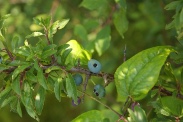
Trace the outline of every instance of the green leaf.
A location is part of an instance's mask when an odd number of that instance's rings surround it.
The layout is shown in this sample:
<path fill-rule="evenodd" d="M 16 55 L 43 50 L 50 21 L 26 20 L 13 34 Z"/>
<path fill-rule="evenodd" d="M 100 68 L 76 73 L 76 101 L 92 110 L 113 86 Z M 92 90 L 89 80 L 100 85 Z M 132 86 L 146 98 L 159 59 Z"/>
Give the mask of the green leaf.
<path fill-rule="evenodd" d="M 101 112 L 97 110 L 93 110 L 86 112 L 80 115 L 70 122 L 102 122 L 103 121 L 103 117 Z"/>
<path fill-rule="evenodd" d="M 36 81 L 36 77 L 33 73 L 33 72 L 29 70 L 29 71 L 26 72 L 26 76 L 27 80 L 34 81 L 35 82 Z"/>
<path fill-rule="evenodd" d="M 20 60 L 14 60 L 7 65 L 12 66 L 14 66 L 27 65 L 29 64 L 29 62 L 25 62 Z"/>
<path fill-rule="evenodd" d="M 79 58 L 80 60 L 81 65 L 85 65 L 87 64 L 89 59 L 91 59 L 91 54 L 87 51 L 82 48 L 76 40 L 70 40 L 70 41 L 66 43 L 70 45 L 70 46 L 68 47 L 72 49 L 71 53 L 67 56 L 66 62 L 69 63 L 73 64 L 74 66 L 76 62 Z"/>
<path fill-rule="evenodd" d="M 29 103 L 25 104 L 24 105 L 27 112 L 30 116 L 38 121 L 39 121 L 38 115 L 36 113 L 31 103 L 32 103 L 31 99 L 29 98 L 23 98 L 27 100 L 26 101 Z M 24 103 L 23 100 L 22 102 Z"/>
<path fill-rule="evenodd" d="M 12 75 L 12 80 L 13 80 L 22 72 L 31 65 L 29 64 L 23 64 L 25 65 L 21 65 L 17 67 L 14 71 Z"/>
<path fill-rule="evenodd" d="M 0 30 L 0 42 L 2 42 L 3 46 L 6 47 L 7 47 L 6 40 L 5 42 L 5 38 L 2 34 Z"/>
<path fill-rule="evenodd" d="M 20 41 L 20 37 L 18 36 L 14 36 L 11 43 L 11 47 L 13 51 L 17 48 L 18 48 L 18 45 Z"/>
<path fill-rule="evenodd" d="M 57 66 L 52 66 L 48 68 L 45 70 L 45 73 L 50 73 L 51 71 L 60 70 L 61 70 L 61 67 Z"/>
<path fill-rule="evenodd" d="M 165 65 L 164 70 L 168 78 L 169 78 L 174 82 L 178 81 L 177 80 L 175 76 L 172 68 L 170 63 L 168 61 Z"/>
<path fill-rule="evenodd" d="M 180 25 L 182 25 L 183 23 L 183 8 L 180 13 Z"/>
<path fill-rule="evenodd" d="M 21 83 L 20 78 L 20 76 L 16 77 L 12 82 L 11 88 L 12 86 L 12 88 L 15 92 L 16 93 L 20 96 L 21 94 L 20 81 Z"/>
<path fill-rule="evenodd" d="M 41 16 L 41 21 L 45 28 L 46 26 L 46 29 L 48 29 L 50 25 L 51 21 L 51 16 L 47 15 L 46 14 L 44 18 L 42 17 Z"/>
<path fill-rule="evenodd" d="M 72 50 L 73 49 L 69 48 L 65 50 L 64 51 L 61 55 L 61 63 L 64 65 L 66 61 L 67 58 Z"/>
<path fill-rule="evenodd" d="M 7 15 L 0 16 L 0 20 L 4 20 L 10 17 L 12 15 L 10 14 L 5 14 Z"/>
<path fill-rule="evenodd" d="M 47 89 L 48 87 L 47 86 L 46 79 L 43 72 L 42 68 L 40 68 L 37 61 L 34 62 L 34 67 L 37 71 L 37 80 L 42 87 L 43 85 L 43 88 Z"/>
<path fill-rule="evenodd" d="M 120 5 L 120 7 L 121 7 L 125 9 L 127 8 L 126 1 L 127 0 L 116 0 L 114 1 Z"/>
<path fill-rule="evenodd" d="M 36 37 L 44 35 L 43 33 L 39 32 L 33 32 L 33 33 L 25 37 L 27 38 Z"/>
<path fill-rule="evenodd" d="M 10 67 L 4 64 L 0 64 L 0 71 L 2 71 L 10 68 Z"/>
<path fill-rule="evenodd" d="M 22 95 L 21 100 L 23 104 L 24 105 L 27 112 L 30 116 L 38 121 L 39 121 L 38 115 L 37 114 L 34 108 L 32 97 L 32 90 L 30 85 L 26 82 L 24 82 L 24 91 Z"/>
<path fill-rule="evenodd" d="M 4 26 L 5 20 L 11 15 L 9 14 L 7 14 L 3 16 L 0 15 L 0 31 Z"/>
<path fill-rule="evenodd" d="M 69 19 L 65 19 L 61 21 L 59 21 L 59 20 L 54 22 L 51 27 L 50 26 L 49 33 L 50 37 L 54 37 L 53 36 L 57 31 L 57 30 L 61 29 L 65 27 L 69 21 Z"/>
<path fill-rule="evenodd" d="M 183 101 L 175 97 L 169 96 L 161 98 L 161 103 L 163 108 L 166 112 L 170 113 L 174 116 L 178 117 L 182 117 L 183 115 Z M 173 106 L 172 104 L 173 102 Z"/>
<path fill-rule="evenodd" d="M 22 117 L 22 113 L 21 106 L 19 101 L 18 99 L 16 110 L 20 117 Z"/>
<path fill-rule="evenodd" d="M 40 86 L 37 93 L 35 97 L 35 107 L 38 114 L 39 115 L 41 115 L 41 111 L 42 112 L 45 100 L 46 92 L 44 88 Z"/>
<path fill-rule="evenodd" d="M 117 12 L 114 16 L 114 21 L 113 19 L 114 23 L 114 24 L 117 30 L 123 39 L 124 38 L 124 34 L 127 30 L 128 28 L 128 21 L 126 17 L 126 10 L 123 8 L 121 8 L 119 12 Z"/>
<path fill-rule="evenodd" d="M 10 104 L 10 102 L 14 101 L 16 98 L 16 96 L 11 96 L 9 97 L 3 101 L 2 105 L 1 103 L 1 108 L 5 107 L 6 105 Z"/>
<path fill-rule="evenodd" d="M 11 111 L 12 111 L 19 114 L 20 117 L 22 117 L 22 112 L 19 100 L 18 96 L 17 98 L 16 96 L 15 100 L 13 100 L 10 104 Z"/>
<path fill-rule="evenodd" d="M 177 6 L 182 2 L 180 1 L 174 1 L 170 3 L 165 6 L 165 9 L 168 10 L 173 10 L 177 8 Z"/>
<path fill-rule="evenodd" d="M 106 5 L 106 0 L 83 0 L 81 4 L 79 5 L 86 8 L 90 10 L 92 10 L 100 8 L 102 6 Z"/>
<path fill-rule="evenodd" d="M 11 87 L 7 86 L 4 90 L 0 92 L 0 99 L 4 96 L 8 94 L 9 94 L 10 90 L 11 92 Z"/>
<path fill-rule="evenodd" d="M 34 65 L 34 67 L 37 71 L 41 69 L 40 68 L 38 64 L 37 60 L 35 60 Z"/>
<path fill-rule="evenodd" d="M 66 79 L 66 90 L 69 98 L 70 97 L 75 101 L 73 102 L 77 103 L 77 90 L 75 82 L 71 74 L 66 75 L 68 76 Z"/>
<path fill-rule="evenodd" d="M 59 99 L 59 103 L 61 100 L 61 96 L 62 92 L 61 91 L 62 83 L 63 79 L 60 77 L 56 79 L 58 80 L 55 81 L 54 88 L 55 97 L 56 97 L 58 101 Z"/>
<path fill-rule="evenodd" d="M 15 53 L 19 54 L 19 55 L 28 57 L 28 56 L 32 55 L 29 48 L 25 46 L 21 46 L 23 47 L 19 47 L 19 48 L 15 50 Z"/>
<path fill-rule="evenodd" d="M 143 99 L 155 84 L 157 81 L 161 68 L 163 65 L 168 55 L 173 51 L 172 47 L 166 46 L 157 46 L 159 47 L 155 47 L 148 49 L 147 49 L 137 54 L 119 66 L 115 73 L 115 83 L 117 90 L 118 96 L 118 100 L 121 101 L 125 101 L 129 96 L 133 98 L 135 100 L 139 100 Z"/>
<path fill-rule="evenodd" d="M 38 25 L 41 25 L 42 27 L 42 23 L 40 19 L 35 17 L 36 18 L 33 18 L 34 23 Z"/>
<path fill-rule="evenodd" d="M 87 35 L 87 31 L 86 31 L 85 27 L 79 24 L 75 26 L 74 30 L 74 34 L 78 37 L 80 38 L 78 39 L 81 39 L 83 41 L 87 41 L 88 39 Z"/>
<path fill-rule="evenodd" d="M 0 93 L 0 103 L 1 105 L 6 98 L 7 98 L 11 91 L 11 87 L 7 86 L 9 87 L 7 87 L 2 91 Z"/>
<path fill-rule="evenodd" d="M 103 118 L 103 122 L 116 122 L 119 118 L 119 116 L 112 111 L 108 109 L 102 109 L 104 110 L 100 110 L 102 114 L 104 119 Z M 109 121 L 104 121 L 105 119 Z"/>
<path fill-rule="evenodd" d="M 37 72 L 37 79 L 40 85 L 44 87 L 46 89 L 48 89 L 45 76 L 44 75 L 43 70 L 40 68 Z"/>
<path fill-rule="evenodd" d="M 111 36 L 110 35 L 111 29 L 110 31 L 110 26 L 107 26 L 103 28 L 97 35 L 95 42 L 95 47 L 100 57 L 102 55 L 104 51 L 105 51 L 109 48 L 110 44 Z"/>
<path fill-rule="evenodd" d="M 56 47 L 51 47 L 53 48 L 44 49 L 41 56 L 42 59 L 46 59 L 46 58 L 51 56 L 57 52 L 57 50 L 53 49 Z M 50 44 L 49 46 L 51 46 Z"/>
<path fill-rule="evenodd" d="M 58 45 L 57 51 L 58 49 L 57 55 L 60 55 L 62 51 L 68 48 L 69 46 L 69 44 L 63 44 L 59 46 Z"/>
<path fill-rule="evenodd" d="M 171 29 L 175 27 L 175 21 L 173 19 L 173 21 L 165 26 L 165 28 L 166 30 Z"/>
<path fill-rule="evenodd" d="M 48 29 L 50 25 L 51 20 L 51 16 L 50 16 L 46 14 L 43 14 L 39 15 L 37 17 L 33 18 L 34 22 L 38 25 L 42 26 L 44 29 Z"/>
<path fill-rule="evenodd" d="M 128 117 L 128 121 L 131 122 L 148 122 L 147 117 L 144 110 L 139 106 L 135 106 L 134 109 L 134 111 L 133 111 L 130 109 L 128 109 L 129 115 L 131 117 Z"/>

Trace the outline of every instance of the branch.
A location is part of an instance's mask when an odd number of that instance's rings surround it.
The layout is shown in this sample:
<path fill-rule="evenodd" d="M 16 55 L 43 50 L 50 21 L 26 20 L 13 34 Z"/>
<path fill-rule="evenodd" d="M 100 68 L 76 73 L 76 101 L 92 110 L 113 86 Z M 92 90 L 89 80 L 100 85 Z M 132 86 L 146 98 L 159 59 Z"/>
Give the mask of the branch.
<path fill-rule="evenodd" d="M 14 57 L 12 53 L 6 48 L 5 47 L 5 51 L 6 51 L 8 55 L 12 62 L 14 59 Z"/>
<path fill-rule="evenodd" d="M 107 73 L 103 72 L 98 73 L 98 74 L 90 72 L 88 69 L 85 69 L 81 67 L 74 67 L 68 70 L 67 70 L 65 66 L 61 66 L 55 63 L 56 64 L 54 64 L 47 66 L 43 65 L 39 66 L 44 70 L 45 70 L 50 67 L 54 65 L 57 66 L 58 66 L 63 70 L 69 73 L 79 73 L 91 76 L 94 76 L 104 78 L 104 82 L 106 79 L 107 83 L 105 83 L 105 85 L 106 87 L 109 83 L 114 81 L 114 75 L 112 74 Z M 169 91 L 162 87 L 156 86 L 155 86 L 151 89 L 159 89 L 159 91 L 163 94 L 168 96 L 172 96 L 173 93 L 170 91 Z M 5 72 L 9 74 L 14 71 L 17 67 L 10 67 L 9 69 L 3 70 L 0 72 Z M 183 99 L 183 95 L 182 94 L 178 94 L 177 97 L 181 99 Z M 29 70 L 31 67 L 27 67 L 29 68 L 25 69 L 25 71 Z"/>

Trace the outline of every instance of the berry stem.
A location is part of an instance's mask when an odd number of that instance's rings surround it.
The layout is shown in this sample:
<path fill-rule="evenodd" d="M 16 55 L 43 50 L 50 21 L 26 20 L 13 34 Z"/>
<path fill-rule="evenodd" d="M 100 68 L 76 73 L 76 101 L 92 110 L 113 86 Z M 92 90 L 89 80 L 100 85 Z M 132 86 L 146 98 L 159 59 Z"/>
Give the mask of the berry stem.
<path fill-rule="evenodd" d="M 88 81 L 90 78 L 90 74 L 86 74 L 84 83 L 83 84 L 83 90 L 82 101 L 84 101 L 84 97 L 86 89 L 88 82 Z"/>

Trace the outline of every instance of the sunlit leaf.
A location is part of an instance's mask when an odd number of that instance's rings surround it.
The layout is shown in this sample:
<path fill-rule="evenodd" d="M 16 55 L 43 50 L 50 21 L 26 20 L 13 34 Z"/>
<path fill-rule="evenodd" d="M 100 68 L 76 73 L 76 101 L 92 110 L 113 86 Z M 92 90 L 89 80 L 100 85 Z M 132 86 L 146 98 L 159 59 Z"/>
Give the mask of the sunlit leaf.
<path fill-rule="evenodd" d="M 26 36 L 26 38 L 36 37 L 44 35 L 43 33 L 39 32 L 34 32 L 30 35 Z"/>
<path fill-rule="evenodd" d="M 58 20 L 53 23 L 49 30 L 49 33 L 52 38 L 53 36 L 57 31 L 57 30 L 61 29 L 65 27 L 69 21 L 69 19 L 65 19 L 61 21 Z"/>
<path fill-rule="evenodd" d="M 103 121 L 103 117 L 101 112 L 97 110 L 93 110 L 86 112 L 80 115 L 70 122 L 102 122 Z"/>
<path fill-rule="evenodd" d="M 163 46 L 158 46 L 160 47 L 155 47 L 148 49 L 145 50 L 137 54 L 119 66 L 115 73 L 115 84 L 117 89 L 118 95 L 118 100 L 121 101 L 125 101 L 127 97 L 131 96 L 134 100 L 138 100 L 143 99 L 155 84 L 157 81 L 161 68 L 163 65 L 168 55 L 173 51 L 172 48 L 173 47 Z"/>
<path fill-rule="evenodd" d="M 128 121 L 131 122 L 148 122 L 145 112 L 140 106 L 135 106 L 134 109 L 134 111 L 130 110 L 132 109 L 128 109 L 129 113 L 130 118 L 129 116 L 128 118 Z"/>
<path fill-rule="evenodd" d="M 91 57 L 91 54 L 87 51 L 82 48 L 76 40 L 71 40 L 68 42 L 66 43 L 70 45 L 69 48 L 73 49 L 72 50 L 68 56 L 67 57 L 66 63 L 67 61 L 67 63 L 71 63 L 71 64 L 75 65 L 76 61 L 79 59 L 80 59 L 80 63 L 83 65 L 86 65 L 88 61 Z"/>

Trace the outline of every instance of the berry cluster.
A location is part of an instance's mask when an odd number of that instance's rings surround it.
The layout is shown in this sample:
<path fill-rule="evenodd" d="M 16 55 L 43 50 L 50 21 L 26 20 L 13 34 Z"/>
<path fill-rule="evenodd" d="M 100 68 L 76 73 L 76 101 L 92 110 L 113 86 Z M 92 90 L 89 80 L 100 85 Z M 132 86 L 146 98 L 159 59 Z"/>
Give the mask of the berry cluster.
<path fill-rule="evenodd" d="M 91 73 L 96 73 L 96 74 L 100 73 L 101 69 L 101 65 L 100 62 L 94 59 L 90 59 L 88 62 L 88 68 Z M 94 86 L 94 90 L 93 91 L 96 96 L 100 98 L 104 97 L 105 95 L 105 87 L 99 84 L 97 84 Z M 74 80 L 76 85 L 77 86 L 81 85 L 83 81 L 83 77 L 79 74 L 77 73 L 73 75 Z M 79 100 L 78 103 L 80 103 L 80 98 L 77 100 Z"/>

